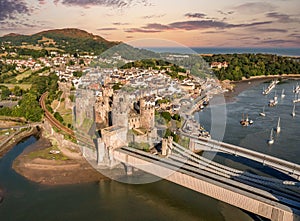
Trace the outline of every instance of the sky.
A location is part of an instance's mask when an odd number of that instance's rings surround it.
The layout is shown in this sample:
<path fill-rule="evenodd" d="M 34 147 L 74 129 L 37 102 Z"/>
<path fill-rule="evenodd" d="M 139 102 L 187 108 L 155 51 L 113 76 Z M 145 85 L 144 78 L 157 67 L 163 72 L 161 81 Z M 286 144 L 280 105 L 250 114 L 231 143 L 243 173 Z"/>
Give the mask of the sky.
<path fill-rule="evenodd" d="M 107 40 L 129 42 L 144 42 L 140 44 L 147 44 L 145 39 L 159 39 L 151 42 L 148 46 L 172 46 L 176 44 L 191 47 L 300 47 L 300 0 L 267 0 L 263 1 L 257 0 L 0 0 L 0 36 L 10 33 L 27 34 L 33 34 L 45 30 L 63 28 L 78 28 L 103 37 Z"/>

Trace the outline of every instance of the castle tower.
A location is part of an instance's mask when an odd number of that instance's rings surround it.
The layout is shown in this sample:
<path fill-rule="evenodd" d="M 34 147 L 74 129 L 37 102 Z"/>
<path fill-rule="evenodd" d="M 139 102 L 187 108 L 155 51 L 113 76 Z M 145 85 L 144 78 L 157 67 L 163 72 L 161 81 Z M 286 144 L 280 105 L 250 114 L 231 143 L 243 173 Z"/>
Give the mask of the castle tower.
<path fill-rule="evenodd" d="M 130 106 L 128 101 L 128 97 L 126 94 L 118 93 L 120 94 L 115 94 L 113 101 L 112 114 L 112 125 L 115 126 L 115 125 L 124 127 L 128 128 L 128 115 Z"/>
<path fill-rule="evenodd" d="M 155 124 L 155 110 L 153 106 L 147 105 L 146 106 L 145 99 L 141 98 L 143 99 L 140 99 L 140 108 L 141 126 L 144 128 L 148 130 L 152 130 L 154 128 Z"/>

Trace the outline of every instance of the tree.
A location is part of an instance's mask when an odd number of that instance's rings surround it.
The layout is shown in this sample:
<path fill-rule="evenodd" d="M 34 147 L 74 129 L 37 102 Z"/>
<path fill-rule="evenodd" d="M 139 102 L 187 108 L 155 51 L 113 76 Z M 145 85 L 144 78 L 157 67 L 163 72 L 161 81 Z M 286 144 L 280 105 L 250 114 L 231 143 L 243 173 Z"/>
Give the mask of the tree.
<path fill-rule="evenodd" d="M 15 86 L 13 90 L 13 94 L 17 96 L 22 96 L 23 92 L 23 91 L 19 86 Z"/>
<path fill-rule="evenodd" d="M 63 123 L 64 122 L 63 117 L 59 114 L 61 113 L 56 112 L 55 111 L 54 116 L 60 123 Z"/>
<path fill-rule="evenodd" d="M 12 116 L 20 117 L 24 117 L 28 120 L 31 121 L 36 122 L 40 121 L 43 115 L 43 111 L 40 106 L 38 101 L 37 96 L 31 93 L 24 94 L 22 100 L 19 101 L 19 106 L 16 106 L 12 111 Z"/>
<path fill-rule="evenodd" d="M 10 94 L 11 96 L 11 92 L 8 87 L 4 86 L 5 85 L 0 85 L 1 95 L 1 99 L 5 99 L 9 97 Z"/>
<path fill-rule="evenodd" d="M 161 115 L 168 123 L 171 119 L 171 114 L 168 112 L 162 112 Z"/>

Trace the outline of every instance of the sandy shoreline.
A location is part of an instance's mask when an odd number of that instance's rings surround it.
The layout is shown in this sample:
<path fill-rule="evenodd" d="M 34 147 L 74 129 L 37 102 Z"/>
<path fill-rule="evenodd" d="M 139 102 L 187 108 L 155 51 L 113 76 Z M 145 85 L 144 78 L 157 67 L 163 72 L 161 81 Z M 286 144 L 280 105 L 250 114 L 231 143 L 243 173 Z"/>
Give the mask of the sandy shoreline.
<path fill-rule="evenodd" d="M 30 153 L 48 148 L 52 146 L 49 140 L 41 136 L 40 139 L 30 146 L 26 148 L 22 154 L 16 158 L 13 164 L 13 168 L 16 172 L 20 174 L 26 178 L 37 183 L 48 185 L 62 185 L 83 183 L 100 181 L 107 178 L 98 172 L 93 168 L 90 165 L 82 156 L 81 159 L 54 160 L 43 159 L 38 157 L 34 158 L 30 158 Z"/>
<path fill-rule="evenodd" d="M 224 93 L 224 96 L 226 103 L 232 102 L 234 101 L 236 96 L 237 96 L 242 92 L 250 88 L 258 85 L 264 82 L 268 81 L 272 79 L 300 79 L 300 74 L 296 74 L 292 75 L 280 75 L 260 76 L 255 76 L 248 79 L 244 79 L 240 81 L 233 81 L 229 83 L 233 86 L 233 90 L 231 90 L 227 92 Z"/>

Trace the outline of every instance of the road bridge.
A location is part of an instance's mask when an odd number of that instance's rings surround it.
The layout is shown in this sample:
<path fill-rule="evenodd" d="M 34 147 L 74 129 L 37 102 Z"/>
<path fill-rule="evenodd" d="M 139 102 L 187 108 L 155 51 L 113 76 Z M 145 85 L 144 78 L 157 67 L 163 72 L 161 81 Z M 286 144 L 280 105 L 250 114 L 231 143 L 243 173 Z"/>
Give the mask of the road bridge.
<path fill-rule="evenodd" d="M 242 157 L 253 160 L 273 168 L 287 174 L 288 175 L 293 177 L 298 180 L 300 180 L 300 165 L 287 161 L 265 154 L 250 150 L 244 148 L 239 146 L 230 144 L 223 142 L 214 140 L 209 138 L 196 137 L 185 133 L 184 136 L 189 137 L 190 139 L 190 150 L 204 150 L 209 151 L 222 152 Z"/>
<path fill-rule="evenodd" d="M 285 181 L 274 178 L 263 177 L 234 169 L 208 160 L 188 150 L 173 142 L 168 141 L 167 146 L 167 150 L 164 150 L 166 156 L 162 157 L 131 148 L 127 147 L 120 148 L 113 151 L 113 158 L 123 163 L 128 167 L 133 167 L 162 178 L 208 196 L 266 218 L 272 220 L 285 221 L 300 220 L 300 182 Z"/>

